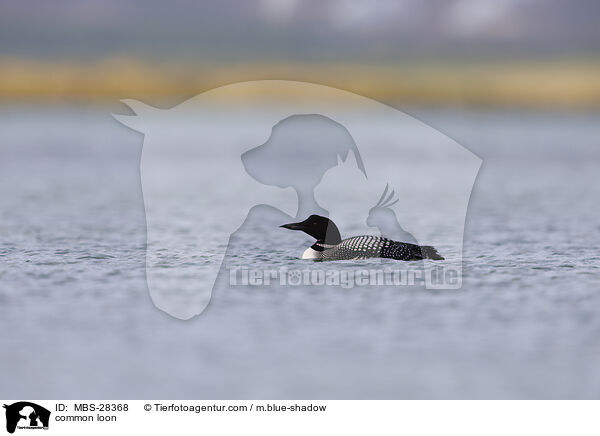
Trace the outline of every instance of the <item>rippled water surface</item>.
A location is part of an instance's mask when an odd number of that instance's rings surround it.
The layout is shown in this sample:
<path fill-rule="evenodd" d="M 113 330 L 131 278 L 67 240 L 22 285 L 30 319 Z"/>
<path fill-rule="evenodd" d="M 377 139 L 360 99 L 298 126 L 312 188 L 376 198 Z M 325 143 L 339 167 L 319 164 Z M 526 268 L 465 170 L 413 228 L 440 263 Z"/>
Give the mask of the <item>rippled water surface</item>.
<path fill-rule="evenodd" d="M 484 159 L 471 199 L 465 235 L 464 284 L 460 291 L 431 291 L 413 287 L 324 288 L 320 287 L 227 287 L 227 277 L 221 277 L 207 312 L 188 322 L 176 320 L 154 308 L 145 283 L 145 218 L 139 170 L 142 137 L 113 121 L 108 111 L 74 108 L 3 108 L 0 113 L 0 337 L 4 396 L 16 398 L 183 398 L 597 398 L 600 394 L 600 202 L 600 125 L 597 114 L 583 114 L 413 110 L 414 115 L 458 141 Z M 292 232 L 279 233 L 282 239 L 265 243 L 264 235 L 280 222 L 261 221 L 257 235 L 242 238 L 231 262 L 241 265 L 268 265 L 295 267 L 308 240 Z M 191 257 L 181 268 L 192 268 L 203 260 Z"/>

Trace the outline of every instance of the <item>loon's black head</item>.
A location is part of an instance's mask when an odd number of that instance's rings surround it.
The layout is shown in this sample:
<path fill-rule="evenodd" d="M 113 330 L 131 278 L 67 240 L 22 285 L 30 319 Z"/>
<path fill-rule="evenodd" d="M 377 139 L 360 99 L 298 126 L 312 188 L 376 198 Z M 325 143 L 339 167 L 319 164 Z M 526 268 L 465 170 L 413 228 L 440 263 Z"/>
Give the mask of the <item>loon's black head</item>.
<path fill-rule="evenodd" d="M 293 230 L 300 230 L 315 238 L 318 242 L 335 245 L 340 243 L 342 239 L 339 231 L 336 225 L 328 218 L 316 215 L 311 215 L 304 221 L 296 223 L 285 224 L 279 227 L 281 227 Z"/>

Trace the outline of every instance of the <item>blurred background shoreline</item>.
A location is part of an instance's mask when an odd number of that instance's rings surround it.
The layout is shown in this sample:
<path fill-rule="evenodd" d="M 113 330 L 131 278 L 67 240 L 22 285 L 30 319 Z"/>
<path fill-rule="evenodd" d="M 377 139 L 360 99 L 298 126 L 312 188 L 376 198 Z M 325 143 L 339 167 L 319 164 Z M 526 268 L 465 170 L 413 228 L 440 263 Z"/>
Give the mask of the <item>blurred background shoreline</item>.
<path fill-rule="evenodd" d="M 370 4 L 354 0 L 252 0 L 242 3 L 232 0 L 191 2 L 178 0 L 166 3 L 156 0 L 122 2 L 110 0 L 101 3 L 88 0 L 31 1 L 26 3 L 10 0 L 0 5 L 0 102 L 77 102 L 96 105 L 132 98 L 167 108 L 205 91 L 230 83 L 267 79 L 293 80 L 327 85 L 393 104 L 418 106 L 473 107 L 581 110 L 600 108 L 600 28 L 597 24 L 600 4 L 592 0 L 565 2 L 558 0 L 453 0 L 449 1 L 383 0 Z"/>
<path fill-rule="evenodd" d="M 600 58 L 572 57 L 525 59 L 455 59 L 407 60 L 401 63 L 357 63 L 345 62 L 330 64 L 323 62 L 300 63 L 271 61 L 238 63 L 226 62 L 205 64 L 188 62 L 159 63 L 151 60 L 117 57 L 85 62 L 74 60 L 51 61 L 16 57 L 0 58 L 0 100 L 27 102 L 104 104 L 125 98 L 136 98 L 158 105 L 172 105 L 219 86 L 242 81 L 270 79 L 293 80 L 322 84 L 342 89 L 389 103 L 398 103 L 403 105 L 542 109 L 546 108 L 583 110 L 600 108 Z"/>

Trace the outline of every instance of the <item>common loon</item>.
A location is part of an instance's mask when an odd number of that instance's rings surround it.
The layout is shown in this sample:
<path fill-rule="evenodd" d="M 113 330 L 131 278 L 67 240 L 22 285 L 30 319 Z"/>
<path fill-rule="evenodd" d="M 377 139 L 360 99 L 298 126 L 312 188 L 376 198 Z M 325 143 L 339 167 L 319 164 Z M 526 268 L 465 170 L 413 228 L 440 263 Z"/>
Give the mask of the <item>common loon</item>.
<path fill-rule="evenodd" d="M 296 223 L 285 224 L 279 227 L 294 230 L 301 230 L 318 240 L 302 254 L 302 259 L 310 259 L 328 261 L 374 258 L 387 258 L 406 261 L 428 259 L 443 260 L 434 247 L 413 244 L 395 241 L 382 237 L 367 235 L 353 237 L 342 240 L 337 226 L 328 218 L 316 215 L 311 215 L 304 221 Z"/>

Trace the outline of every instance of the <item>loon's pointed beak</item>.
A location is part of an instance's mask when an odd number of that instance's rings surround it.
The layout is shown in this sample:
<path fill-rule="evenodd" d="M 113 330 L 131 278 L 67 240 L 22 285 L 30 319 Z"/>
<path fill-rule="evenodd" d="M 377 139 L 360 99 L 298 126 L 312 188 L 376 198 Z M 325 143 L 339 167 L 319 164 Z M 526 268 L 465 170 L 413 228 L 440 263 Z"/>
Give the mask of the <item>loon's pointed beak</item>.
<path fill-rule="evenodd" d="M 304 230 L 304 223 L 300 222 L 301 223 L 293 223 L 281 225 L 280 227 L 293 230 Z"/>

